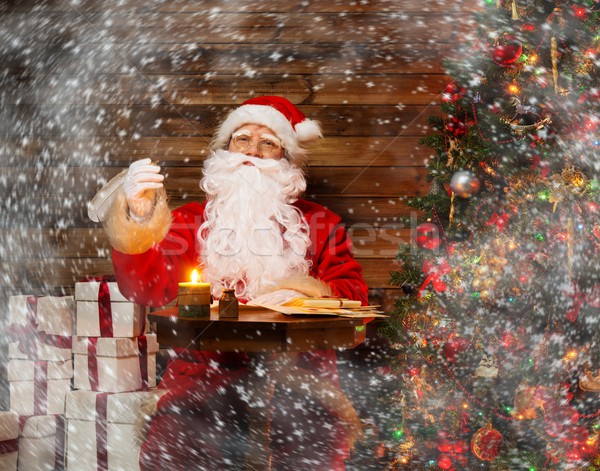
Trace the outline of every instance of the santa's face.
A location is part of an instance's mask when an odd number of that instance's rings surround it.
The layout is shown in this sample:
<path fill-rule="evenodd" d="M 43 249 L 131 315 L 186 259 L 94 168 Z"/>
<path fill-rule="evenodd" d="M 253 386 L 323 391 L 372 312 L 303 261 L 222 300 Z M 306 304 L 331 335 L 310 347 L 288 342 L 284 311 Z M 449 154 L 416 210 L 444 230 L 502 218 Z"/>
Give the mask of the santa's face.
<path fill-rule="evenodd" d="M 238 297 L 249 300 L 266 291 L 283 277 L 308 273 L 309 264 L 305 257 L 310 243 L 308 225 L 302 213 L 292 204 L 306 188 L 306 182 L 302 171 L 284 157 L 284 151 L 277 138 L 268 127 L 253 125 L 244 125 L 235 132 L 227 150 L 217 150 L 205 161 L 204 174 L 200 184 L 206 195 L 205 221 L 198 230 L 200 257 L 204 278 L 211 283 L 213 295 L 219 297 L 223 288 L 234 288 Z M 247 138 L 248 142 L 244 152 L 231 151 L 236 134 L 244 137 L 236 141 L 235 148 L 245 145 L 243 140 Z"/>
<path fill-rule="evenodd" d="M 246 124 L 235 130 L 232 135 L 228 145 L 229 152 L 239 152 L 249 156 L 261 158 L 279 160 L 284 157 L 284 151 L 281 140 L 275 134 L 271 129 L 265 126 L 256 124 Z"/>

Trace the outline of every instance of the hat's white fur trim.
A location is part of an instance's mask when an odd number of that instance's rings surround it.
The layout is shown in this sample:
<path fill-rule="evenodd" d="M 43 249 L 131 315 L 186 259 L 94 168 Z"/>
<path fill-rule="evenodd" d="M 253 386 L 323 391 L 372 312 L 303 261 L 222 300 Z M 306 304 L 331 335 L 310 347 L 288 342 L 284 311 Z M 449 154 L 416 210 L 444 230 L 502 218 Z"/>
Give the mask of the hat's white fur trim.
<path fill-rule="evenodd" d="M 287 155 L 295 161 L 301 161 L 306 152 L 301 148 L 302 143 L 311 141 L 321 136 L 321 130 L 318 122 L 307 119 L 301 123 L 297 123 L 295 131 L 289 120 L 281 113 L 273 107 L 266 105 L 249 105 L 241 106 L 231 112 L 217 130 L 210 145 L 214 149 L 224 148 L 229 141 L 232 134 L 244 124 L 259 124 L 268 127 L 281 139 Z"/>

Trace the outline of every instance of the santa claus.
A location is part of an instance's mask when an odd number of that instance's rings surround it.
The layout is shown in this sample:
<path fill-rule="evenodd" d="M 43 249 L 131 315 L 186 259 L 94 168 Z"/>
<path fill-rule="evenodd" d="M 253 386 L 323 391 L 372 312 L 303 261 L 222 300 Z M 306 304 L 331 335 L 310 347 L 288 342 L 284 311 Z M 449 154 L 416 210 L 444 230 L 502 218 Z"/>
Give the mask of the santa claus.
<path fill-rule="evenodd" d="M 113 264 L 120 291 L 135 303 L 161 307 L 177 298 L 178 282 L 188 280 L 193 268 L 200 268 L 204 280 L 210 282 L 216 299 L 224 288 L 233 288 L 240 300 L 278 304 L 294 296 L 339 296 L 367 303 L 367 289 L 358 263 L 352 257 L 350 241 L 339 217 L 322 206 L 299 198 L 307 187 L 303 171 L 306 155 L 303 144 L 321 137 L 320 124 L 305 117 L 292 103 L 281 97 L 267 96 L 250 99 L 230 113 L 215 134 L 200 184 L 207 197 L 204 203 L 192 202 L 170 212 L 159 167 L 148 159 L 137 161 L 102 190 L 90 205 L 90 218 L 103 222 L 113 248 Z M 164 374 L 160 386 L 168 391 L 162 398 L 143 447 L 140 462 L 143 469 L 231 469 L 243 447 L 246 424 L 243 395 L 249 358 L 245 355 L 190 351 L 178 353 Z M 318 469 L 343 469 L 348 446 L 358 435 L 359 421 L 349 401 L 339 389 L 334 351 L 301 354 L 290 363 L 287 359 L 274 400 L 271 436 L 274 469 L 285 469 L 302 463 L 316 465 Z M 228 448 L 234 435 L 241 440 Z"/>

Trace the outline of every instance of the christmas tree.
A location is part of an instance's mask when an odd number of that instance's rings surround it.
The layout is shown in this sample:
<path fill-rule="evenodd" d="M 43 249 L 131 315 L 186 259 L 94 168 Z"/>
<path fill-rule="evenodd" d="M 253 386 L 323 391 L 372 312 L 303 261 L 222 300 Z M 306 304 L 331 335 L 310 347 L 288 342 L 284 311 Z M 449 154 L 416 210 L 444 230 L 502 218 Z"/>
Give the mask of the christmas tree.
<path fill-rule="evenodd" d="M 451 81 L 441 97 L 440 116 L 430 118 L 433 132 L 423 141 L 435 151 L 428 164 L 429 193 L 409 201 L 420 214 L 412 243 L 401 248 L 398 258 L 401 268 L 392 274 L 392 283 L 404 291 L 383 331 L 396 353 L 385 378 L 394 385 L 391 397 L 394 420 L 387 425 L 384 447 L 393 469 L 488 469 L 509 470 L 600 469 L 599 447 L 600 419 L 600 124 L 600 4 L 595 0 L 554 1 L 542 0 L 488 1 L 475 15 L 476 27 L 459 59 L 446 65 Z"/>

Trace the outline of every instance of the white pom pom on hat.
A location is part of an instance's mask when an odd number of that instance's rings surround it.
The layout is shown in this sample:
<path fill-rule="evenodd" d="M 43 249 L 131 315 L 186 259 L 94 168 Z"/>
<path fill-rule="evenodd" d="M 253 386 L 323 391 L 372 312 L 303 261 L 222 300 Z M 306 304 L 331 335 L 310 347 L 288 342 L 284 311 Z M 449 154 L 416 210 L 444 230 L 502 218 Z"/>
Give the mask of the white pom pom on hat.
<path fill-rule="evenodd" d="M 224 148 L 228 143 L 232 134 L 244 124 L 258 124 L 266 126 L 273 130 L 282 141 L 287 155 L 296 163 L 300 163 L 305 155 L 302 145 L 322 137 L 320 124 L 316 121 L 308 119 L 295 105 L 285 98 L 276 96 L 262 96 L 247 100 L 230 113 L 215 133 L 211 146 L 214 149 Z"/>

